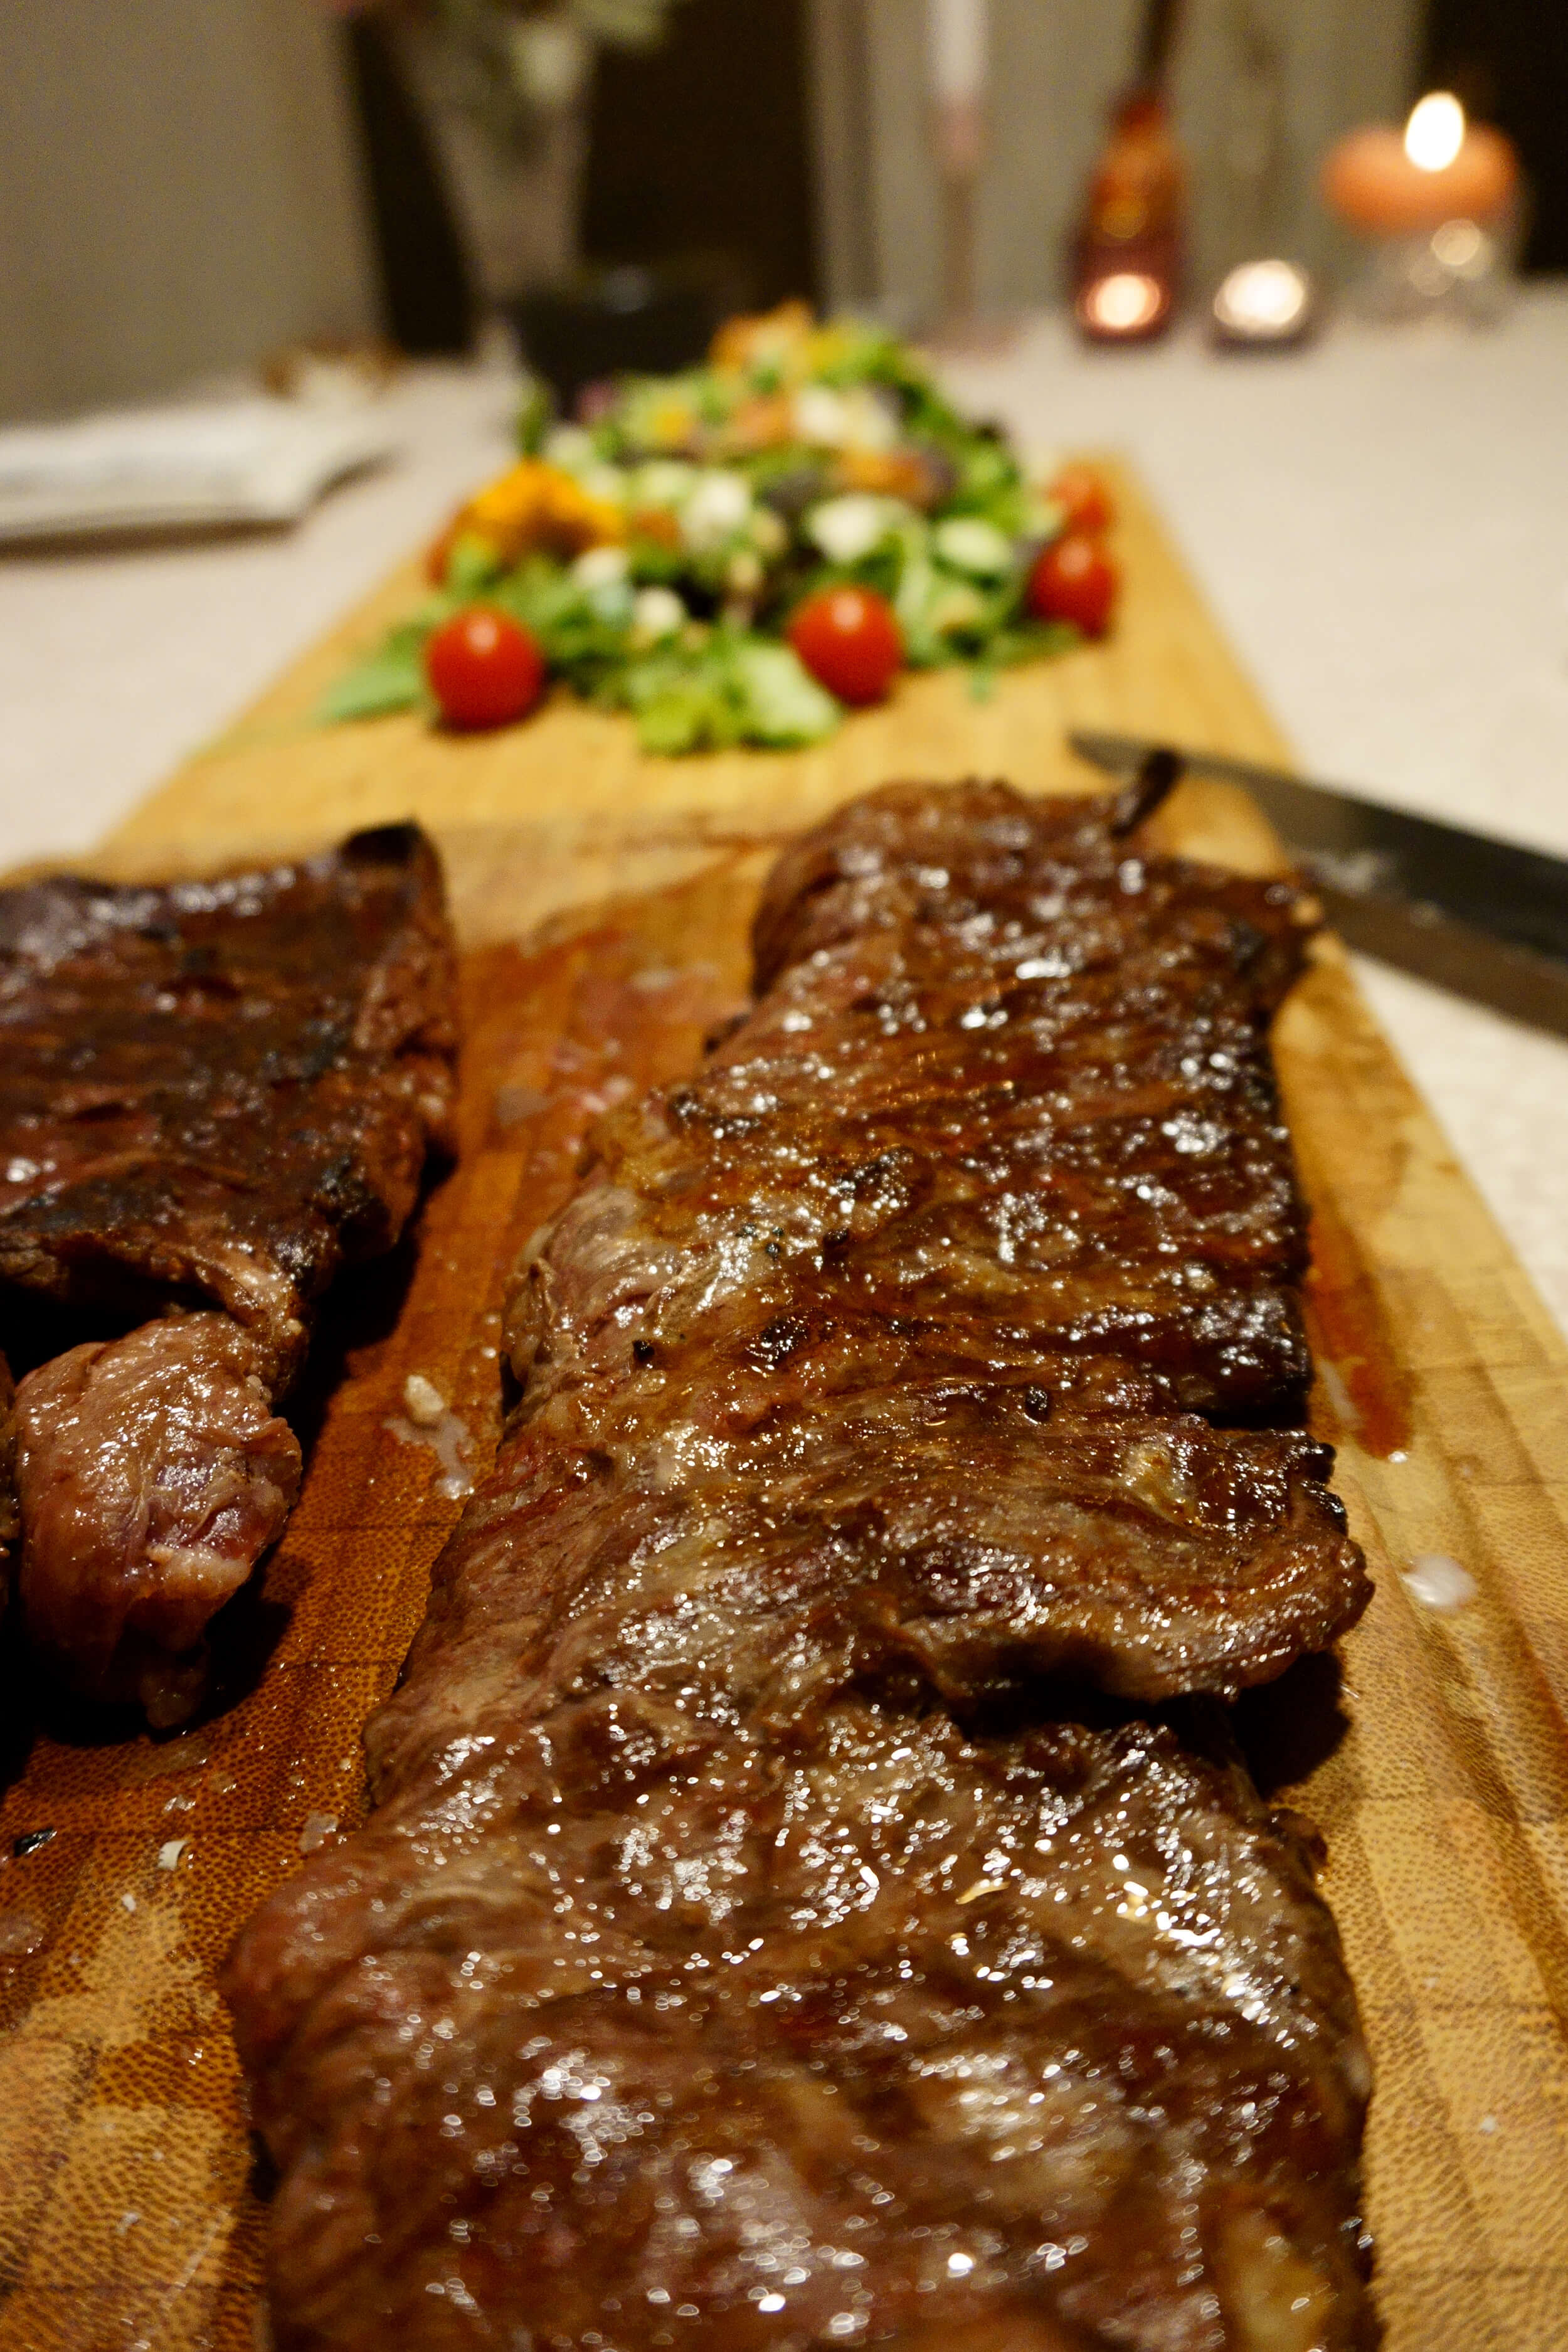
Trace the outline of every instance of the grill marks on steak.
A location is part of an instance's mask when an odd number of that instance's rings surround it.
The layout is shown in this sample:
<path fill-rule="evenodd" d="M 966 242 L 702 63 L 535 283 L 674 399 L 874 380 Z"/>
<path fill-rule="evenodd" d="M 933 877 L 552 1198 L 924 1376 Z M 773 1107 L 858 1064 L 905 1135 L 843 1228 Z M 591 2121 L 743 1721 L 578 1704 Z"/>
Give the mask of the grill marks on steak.
<path fill-rule="evenodd" d="M 1030 1725 L 1074 1674 L 1129 1700 L 1239 1687 L 1334 1637 L 1369 1591 L 1316 1445 L 1296 1432 L 1215 1427 L 1184 1404 L 1237 1418 L 1287 1411 L 1303 1375 L 1294 1296 L 1302 1226 L 1267 1057 L 1266 1021 L 1300 952 L 1290 894 L 1128 856 L 1109 815 L 974 788 L 874 795 L 782 860 L 757 925 L 762 1002 L 689 1085 L 605 1122 L 588 1178 L 523 1270 L 508 1332 L 523 1393 L 496 1462 L 446 1551 L 401 1689 L 369 1727 L 373 1820 L 278 1893 L 240 1938 L 226 1981 L 259 2124 L 280 2166 L 268 2271 L 280 2352 L 379 2345 L 391 2326 L 430 2352 L 490 2338 L 602 2352 L 889 2343 L 914 2352 L 1362 2352 L 1374 2343 L 1356 2170 L 1368 2079 L 1352 1993 L 1301 1834 L 1263 1809 L 1208 1717 L 1121 1722 L 1104 1698 Z"/>
<path fill-rule="evenodd" d="M 1250 936 L 1230 949 L 1245 969 L 1250 993 L 1268 1013 L 1277 1008 L 1300 971 L 1302 947 L 1310 924 L 1293 888 L 1177 859 L 1148 857 L 1126 842 L 1121 796 L 1027 801 L 1007 785 L 973 782 L 954 786 L 890 785 L 849 803 L 780 855 L 764 887 L 753 926 L 754 980 L 762 998 L 786 970 L 856 936 L 937 925 L 952 929 L 1020 919 L 1063 925 L 1059 949 L 1086 966 L 1097 938 L 1104 945 L 1129 910 L 1110 891 L 1143 901 L 1142 915 L 1158 924 L 1161 908 L 1180 905 L 1186 922 L 1218 937 L 1238 921 Z M 1158 887 L 1148 898 L 1130 867 Z M 1110 909 L 1110 934 L 1095 928 Z"/>
<path fill-rule="evenodd" d="M 259 2122 L 282 2168 L 269 2253 L 275 2330 L 283 2347 L 374 2346 L 390 2325 L 427 2348 L 480 2340 L 791 2348 L 833 2342 L 1300 2351 L 1370 2344 L 1352 2163 L 1367 2083 L 1351 1991 L 1299 1836 L 1267 1815 L 1237 1769 L 1186 1752 L 1167 1727 L 965 1732 L 919 1689 L 872 1694 L 858 1675 L 858 1597 L 842 1577 L 755 1559 L 742 1530 L 669 1527 L 684 1498 L 628 1489 L 604 1458 L 573 1454 L 536 1421 L 514 1433 L 451 1549 L 405 1684 L 369 1734 L 378 1806 L 369 1827 L 284 1887 L 247 1930 L 227 1979 Z"/>
<path fill-rule="evenodd" d="M 1145 1366 L 1173 1404 L 1237 1419 L 1287 1416 L 1300 1405 L 1310 1373 L 1296 1293 L 1305 1262 L 1305 1223 L 1268 1052 L 1267 1023 L 1300 956 L 1303 919 L 1289 889 L 1134 855 L 1108 833 L 1104 803 L 1071 834 L 996 787 L 957 793 L 978 834 L 1016 843 L 985 898 L 959 860 L 949 814 L 911 882 L 904 864 L 861 871 L 862 813 L 832 855 L 854 877 L 795 901 L 773 888 L 757 924 L 760 970 L 776 970 L 770 993 L 697 1077 L 666 1099 L 628 1107 L 603 1127 L 597 1178 L 569 1208 L 533 1272 L 546 1297 L 514 1310 L 516 1367 L 536 1393 L 560 1381 L 626 1375 L 637 1352 L 673 1342 L 744 1359 L 784 1315 L 831 1324 L 868 1318 L 917 1329 L 921 1343 L 991 1360 L 1081 1348 Z M 913 793 L 878 796 L 877 824 L 920 843 L 927 802 Z M 529 1342 L 548 1327 L 549 1356 L 531 1369 Z M 826 851 L 794 859 L 815 874 Z"/>
<path fill-rule="evenodd" d="M 0 1283 L 112 1321 L 165 1310 L 123 1339 L 75 1349 L 28 1375 L 21 1391 L 22 1607 L 29 1630 L 79 1687 L 98 1696 L 141 1696 L 157 1720 L 176 1720 L 201 1685 L 200 1657 L 176 1662 L 279 1530 L 299 1488 L 299 1445 L 271 1410 L 303 1362 L 314 1302 L 343 1265 L 389 1249 L 413 1208 L 427 1151 L 446 1137 L 454 1081 L 454 956 L 435 853 L 415 826 L 355 835 L 334 852 L 270 871 L 146 889 L 58 878 L 0 893 Z"/>
<path fill-rule="evenodd" d="M 631 1512 L 621 1550 L 656 1545 L 693 1594 L 721 1567 L 728 1578 L 702 1638 L 720 1640 L 724 1621 L 768 1614 L 780 1655 L 828 1608 L 843 1654 L 833 1671 L 879 1679 L 905 1668 L 961 1709 L 1057 1674 L 1083 1678 L 1119 1696 L 1148 1702 L 1200 1691 L 1224 1696 L 1274 1677 L 1305 1651 L 1326 1646 L 1363 1609 L 1369 1591 L 1361 1555 L 1326 1485 L 1330 1453 L 1299 1433 L 1218 1432 L 1196 1417 L 1132 1410 L 1114 1366 L 1068 1360 L 1061 1386 L 1048 1363 L 1031 1382 L 928 1380 L 781 1404 L 740 1434 L 724 1428 L 728 1392 L 667 1385 L 661 1418 L 639 1397 L 616 1420 L 563 1401 L 538 1416 L 541 1440 L 613 1465 L 614 1498 L 595 1496 L 595 1512 Z M 1113 1406 L 1101 1411 L 1087 1370 Z"/>
<path fill-rule="evenodd" d="M 428 1145 L 447 1131 L 455 1048 L 453 953 L 435 854 L 415 826 L 355 835 L 336 851 L 273 871 L 153 888 L 110 886 L 61 877 L 0 893 L 0 1279 L 73 1306 L 131 1313 L 194 1295 L 222 1307 L 268 1343 L 281 1378 L 294 1370 L 305 1345 L 308 1308 L 343 1264 L 391 1247 L 412 1210 Z"/>
<path fill-rule="evenodd" d="M 858 1673 L 880 1676 L 905 1660 L 952 1706 L 963 1708 L 1061 1672 L 1126 1697 L 1145 1700 L 1272 1679 L 1304 1649 L 1321 1647 L 1360 1605 L 1364 1576 L 1339 1510 L 1323 1487 L 1330 1455 L 1307 1439 L 1215 1432 L 1194 1418 L 1099 1418 L 1054 1412 L 1040 1423 L 1037 1390 L 932 1386 L 861 1392 L 770 1419 L 749 1439 L 720 1448 L 667 1443 L 643 1458 L 706 1528 L 723 1517 L 726 1544 L 778 1589 L 795 1576 L 828 1592 Z"/>
<path fill-rule="evenodd" d="M 899 1524 L 925 1530 L 887 1544 L 910 1590 L 900 1611 L 917 1618 L 936 1562 L 998 1633 L 974 1670 L 980 1678 L 1067 1667 L 1138 1699 L 1203 1688 L 1225 1696 L 1332 1640 L 1363 1608 L 1371 1587 L 1324 1481 L 1329 1456 L 1291 1434 L 1225 1435 L 1175 1408 L 1277 1417 L 1300 1402 L 1309 1370 L 1296 1287 L 1305 1259 L 1304 1214 L 1276 1097 L 1266 1024 L 1300 955 L 1304 919 L 1290 889 L 1134 855 L 1109 831 L 1110 803 L 1036 809 L 997 787 L 891 792 L 860 803 L 781 865 L 796 895 L 770 885 L 756 932 L 771 990 L 690 1083 L 602 1122 L 592 1174 L 536 1248 L 509 1311 L 508 1343 L 527 1412 L 554 1409 L 645 1481 L 674 1430 L 690 1430 L 693 1464 L 751 1434 L 720 1475 L 748 1490 L 795 1429 L 805 1468 L 792 1489 L 789 1541 L 859 1495 L 915 1495 Z M 973 1384 L 968 1402 L 931 1402 L 941 1431 L 925 1442 L 922 1394 L 933 1378 Z M 1059 1405 L 1045 1433 L 1007 1400 L 1024 1384 Z M 843 1398 L 898 1384 L 905 1396 L 856 1416 Z M 1125 1425 L 1088 1440 L 1082 1413 L 1110 1409 Z M 1009 1665 L 998 1643 L 1005 1623 L 1017 1627 Z"/>

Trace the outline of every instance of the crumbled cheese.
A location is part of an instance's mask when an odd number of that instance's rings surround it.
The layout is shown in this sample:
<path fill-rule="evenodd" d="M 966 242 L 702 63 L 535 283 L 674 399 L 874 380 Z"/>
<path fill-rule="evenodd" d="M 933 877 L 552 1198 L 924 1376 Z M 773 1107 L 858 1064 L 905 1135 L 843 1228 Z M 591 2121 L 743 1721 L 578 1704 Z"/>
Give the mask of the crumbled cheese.
<path fill-rule="evenodd" d="M 1476 1598 L 1478 1587 L 1473 1577 L 1456 1559 L 1442 1553 L 1422 1553 L 1413 1558 L 1409 1570 L 1401 1573 L 1401 1581 L 1411 1597 L 1428 1607 L 1440 1612 L 1453 1612 Z"/>
<path fill-rule="evenodd" d="M 446 1400 L 431 1381 L 421 1373 L 413 1372 L 405 1380 L 403 1394 L 405 1404 L 409 1419 L 421 1428 L 432 1427 L 440 1422 L 447 1408 Z"/>
<path fill-rule="evenodd" d="M 472 1462 L 473 1439 L 462 1419 L 443 1405 L 432 1420 L 422 1422 L 411 1414 L 389 1418 L 384 1426 L 403 1444 L 429 1447 L 436 1454 L 443 1475 L 436 1482 L 436 1493 L 451 1499 L 464 1498 L 473 1491 Z M 427 1383 L 423 1384 L 439 1403 L 438 1393 Z M 411 1390 L 417 1376 L 413 1376 L 406 1387 Z"/>

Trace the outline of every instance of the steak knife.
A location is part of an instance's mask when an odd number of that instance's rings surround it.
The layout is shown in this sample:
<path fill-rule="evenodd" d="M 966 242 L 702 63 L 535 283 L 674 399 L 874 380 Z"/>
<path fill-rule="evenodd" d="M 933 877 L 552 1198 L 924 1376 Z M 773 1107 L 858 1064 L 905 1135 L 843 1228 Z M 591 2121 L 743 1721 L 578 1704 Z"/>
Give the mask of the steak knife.
<path fill-rule="evenodd" d="M 1240 784 L 1251 793 L 1321 899 L 1330 920 L 1348 945 L 1514 1018 L 1568 1037 L 1568 861 L 1398 809 L 1227 755 L 1182 750 L 1172 755 L 1192 774 Z M 1121 779 L 1132 777 L 1155 746 L 1137 738 L 1079 730 L 1067 739 L 1076 753 Z"/>

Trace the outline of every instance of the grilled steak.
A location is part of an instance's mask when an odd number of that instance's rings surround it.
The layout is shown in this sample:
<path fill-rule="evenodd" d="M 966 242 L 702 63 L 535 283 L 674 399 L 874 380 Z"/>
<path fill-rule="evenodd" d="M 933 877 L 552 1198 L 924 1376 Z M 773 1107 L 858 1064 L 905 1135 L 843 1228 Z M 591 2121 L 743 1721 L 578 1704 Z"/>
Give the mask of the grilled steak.
<path fill-rule="evenodd" d="M 29 1629 L 82 1689 L 108 1696 L 140 1696 L 162 1720 L 178 1717 L 200 1679 L 195 1662 L 169 1665 L 163 1654 L 184 1652 L 281 1526 L 299 1484 L 299 1447 L 270 1410 L 302 1362 L 314 1303 L 342 1265 L 389 1248 L 413 1208 L 427 1150 L 447 1131 L 454 1046 L 453 959 L 435 855 L 415 827 L 356 835 L 335 852 L 271 871 L 146 889 L 58 878 L 0 893 L 0 1283 L 99 1318 L 109 1330 L 153 1313 L 158 1318 L 104 1347 L 78 1348 L 21 1384 L 22 1607 Z"/>
<path fill-rule="evenodd" d="M 276 1895 L 239 1940 L 226 1980 L 259 2123 L 281 2168 L 269 2262 L 274 2332 L 282 2350 L 485 2341 L 563 2347 L 966 2346 L 977 2352 L 1349 2352 L 1373 2344 L 1356 2169 L 1367 2084 L 1352 1997 L 1300 1833 L 1264 1811 L 1209 1715 L 1148 1723 L 1110 1701 L 1234 1691 L 1334 1637 L 1368 1591 L 1316 1445 L 1291 1431 L 1215 1427 L 1184 1406 L 1280 1411 L 1299 1391 L 1301 1214 L 1274 1107 L 1265 1024 L 1300 950 L 1291 896 L 1128 854 L 1106 803 L 1067 809 L 972 789 L 877 795 L 784 860 L 758 921 L 762 1001 L 693 1083 L 603 1124 L 595 1169 L 520 1276 L 509 1340 L 523 1391 L 495 1466 L 447 1549 L 402 1687 L 369 1727 L 373 1821 Z"/>
<path fill-rule="evenodd" d="M 758 971 L 772 984 L 756 1011 L 691 1083 L 661 1100 L 626 1107 L 602 1133 L 598 1178 L 577 1197 L 534 1269 L 543 1298 L 517 1305 L 513 1354 L 526 1377 L 542 1329 L 551 1336 L 532 1384 L 626 1375 L 645 1351 L 701 1340 L 741 1366 L 798 1330 L 831 1352 L 836 1331 L 870 1320 L 972 1361 L 1027 1360 L 1043 1349 L 1112 1353 L 1148 1369 L 1173 1404 L 1230 1417 L 1279 1416 L 1300 1407 L 1310 1372 L 1295 1291 L 1305 1264 L 1305 1223 L 1268 1052 L 1268 1022 L 1300 959 L 1306 924 L 1291 889 L 1134 854 L 1110 831 L 1108 803 L 1030 804 L 1000 787 L 970 786 L 943 796 L 911 789 L 876 795 L 783 860 L 757 921 Z"/>
<path fill-rule="evenodd" d="M 416 1735 L 368 1831 L 310 1864 L 251 1927 L 229 1978 L 258 2122 L 282 2168 L 269 2251 L 274 2336 L 284 2352 L 378 2346 L 390 2331 L 429 2352 L 474 2341 L 617 2347 L 944 2346 L 1338 2352 L 1374 2341 L 1363 2283 L 1355 2166 L 1367 2071 L 1336 1937 L 1296 1835 L 1267 1816 L 1238 1775 L 1185 1755 L 1168 1729 L 1047 1725 L 1008 1737 L 965 1737 L 947 1715 L 817 1683 L 804 1706 L 784 1685 L 765 1614 L 749 1626 L 715 1608 L 701 1642 L 673 1648 L 668 1628 L 688 1604 L 682 1580 L 655 1576 L 618 1620 L 604 1579 L 553 1620 L 544 1572 L 486 1590 L 499 1622 L 534 1601 L 552 1630 L 522 1651 L 491 1630 L 489 1678 L 435 1650 L 379 1738 Z M 512 1523 L 542 1570 L 563 1549 Z"/>

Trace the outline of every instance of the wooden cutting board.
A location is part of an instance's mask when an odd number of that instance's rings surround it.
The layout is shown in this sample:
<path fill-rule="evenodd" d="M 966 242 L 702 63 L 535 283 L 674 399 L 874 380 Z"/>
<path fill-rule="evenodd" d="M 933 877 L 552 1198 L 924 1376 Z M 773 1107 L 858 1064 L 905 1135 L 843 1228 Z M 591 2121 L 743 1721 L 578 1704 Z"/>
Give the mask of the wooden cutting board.
<path fill-rule="evenodd" d="M 497 1317 L 505 1260 L 568 1186 L 579 1136 L 605 1100 L 688 1066 L 707 1027 L 744 990 L 744 924 L 773 842 L 844 796 L 892 776 L 1000 773 L 1032 790 L 1089 787 L 1061 740 L 1069 723 L 1120 727 L 1278 761 L 1286 750 L 1131 481 L 1121 479 L 1125 615 L 1114 642 L 1007 677 L 982 702 L 954 676 L 921 679 L 810 753 L 643 761 L 623 723 L 563 702 L 527 728 L 462 742 L 400 719 L 324 732 L 308 716 L 319 688 L 411 593 L 403 575 L 140 810 L 97 862 L 126 876 L 198 867 L 323 843 L 353 824 L 415 814 L 442 842 L 464 943 L 467 1032 L 461 1154 L 399 1257 L 344 1286 L 297 1410 L 310 1452 L 304 1497 L 279 1549 L 223 1632 L 220 1706 L 182 1738 L 162 1739 L 61 1706 L 10 1656 L 0 1697 L 0 2352 L 238 2352 L 267 2341 L 256 2302 L 262 2192 L 214 1969 L 239 1920 L 308 1851 L 356 1816 L 363 1718 L 389 1686 L 423 1612 L 429 1565 L 460 1509 L 434 1452 L 394 1432 L 407 1374 L 421 1370 L 449 1397 L 481 1468 L 497 1424 Z M 1291 1121 L 1315 1219 L 1316 1423 L 1341 1448 L 1338 1482 L 1380 1587 L 1342 1663 L 1311 1661 L 1245 1708 L 1266 1783 L 1328 1832 L 1327 1882 L 1364 2007 L 1378 2074 L 1369 2165 L 1382 2303 L 1394 2352 L 1548 2352 L 1568 2335 L 1568 1353 L 1369 1014 L 1331 941 L 1283 1014 L 1277 1041 Z M 1256 870 L 1278 850 L 1242 795 L 1186 784 L 1170 809 L 1168 839 Z M 1446 1609 L 1418 1596 L 1456 1580 L 1426 1556 L 1458 1564 L 1468 1599 Z"/>

